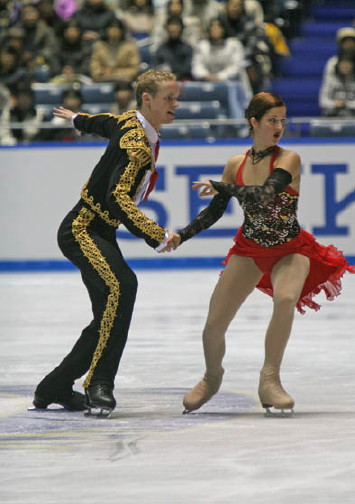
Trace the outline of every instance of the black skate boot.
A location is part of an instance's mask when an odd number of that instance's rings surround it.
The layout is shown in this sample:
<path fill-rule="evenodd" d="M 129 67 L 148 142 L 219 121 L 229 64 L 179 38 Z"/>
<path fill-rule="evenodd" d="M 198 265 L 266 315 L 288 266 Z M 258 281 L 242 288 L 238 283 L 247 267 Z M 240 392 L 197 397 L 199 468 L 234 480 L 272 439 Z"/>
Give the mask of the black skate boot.
<path fill-rule="evenodd" d="M 58 404 L 62 406 L 69 411 L 82 411 L 87 409 L 86 404 L 85 395 L 79 392 L 72 391 L 67 394 L 49 397 L 44 395 L 40 395 L 36 392 L 34 396 L 33 403 L 34 407 L 40 409 L 47 409 L 48 405 L 53 403 Z"/>
<path fill-rule="evenodd" d="M 89 411 L 87 414 L 87 416 L 94 414 L 101 417 L 101 416 L 108 417 L 115 408 L 116 406 L 116 401 L 113 395 L 113 387 L 108 384 L 102 384 L 98 383 L 88 387 L 85 391 L 86 399 L 86 406 Z M 96 413 L 92 413 L 93 409 L 100 410 Z"/>

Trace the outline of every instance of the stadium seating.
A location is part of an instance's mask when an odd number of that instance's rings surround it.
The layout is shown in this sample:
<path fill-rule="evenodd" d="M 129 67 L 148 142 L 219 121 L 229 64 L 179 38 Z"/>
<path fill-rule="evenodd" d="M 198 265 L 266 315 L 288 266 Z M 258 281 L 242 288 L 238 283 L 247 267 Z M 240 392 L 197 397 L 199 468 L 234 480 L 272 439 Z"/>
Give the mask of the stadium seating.
<path fill-rule="evenodd" d="M 320 113 L 319 102 L 319 92 L 321 85 L 323 72 L 328 58 L 337 53 L 336 33 L 339 28 L 346 26 L 351 26 L 355 16 L 355 5 L 354 0 L 337 0 L 335 7 L 333 0 L 323 0 L 321 4 L 317 2 L 311 9 L 310 20 L 303 21 L 300 28 L 300 36 L 289 42 L 292 57 L 280 62 L 281 77 L 274 79 L 271 84 L 271 90 L 283 97 L 287 105 L 289 117 L 319 117 Z"/>
<path fill-rule="evenodd" d="M 64 91 L 72 88 L 76 88 L 76 85 L 60 85 L 49 83 L 34 83 L 32 86 L 35 96 L 35 101 L 36 105 L 51 105 L 55 106 L 61 104 L 62 95 Z M 86 84 L 78 87 L 82 94 L 84 103 L 93 104 L 111 104 L 114 100 L 114 83 L 93 83 L 91 84 Z"/>
<path fill-rule="evenodd" d="M 306 116 L 311 117 L 319 116 L 318 96 L 320 83 L 318 78 L 310 78 L 306 80 L 301 77 L 296 77 L 292 78 L 280 78 L 274 79 L 272 88 L 275 93 L 281 96 L 286 101 L 288 116 L 293 117 L 302 117 Z"/>
<path fill-rule="evenodd" d="M 141 58 L 140 69 L 142 72 L 147 70 L 149 67 L 152 61 L 151 46 L 151 44 L 143 40 L 138 42 L 138 47 L 139 53 Z"/>
<path fill-rule="evenodd" d="M 249 100 L 245 95 L 244 87 L 237 81 L 203 82 L 184 81 L 181 91 L 180 98 L 182 102 L 194 101 L 194 102 L 217 101 L 220 103 L 221 111 L 226 117 L 235 118 L 244 118 L 244 110 Z"/>
<path fill-rule="evenodd" d="M 32 87 L 35 97 L 35 103 L 38 107 L 38 105 L 48 105 L 57 106 L 61 104 L 62 95 L 64 91 L 70 88 L 70 86 L 66 85 L 65 86 L 61 85 L 55 85 L 48 83 L 33 83 Z"/>
<path fill-rule="evenodd" d="M 181 101 L 179 107 L 176 111 L 176 119 L 215 119 L 219 118 L 226 117 L 226 112 L 221 106 L 220 102 L 217 99 L 212 101 L 193 101 L 189 102 L 185 101 Z"/>
<path fill-rule="evenodd" d="M 186 81 L 183 85 L 181 91 L 180 99 L 183 101 L 212 101 L 216 100 L 220 102 L 221 105 L 226 108 L 228 107 L 229 95 L 229 83 L 225 82 L 194 82 Z"/>
<path fill-rule="evenodd" d="M 341 121 L 334 119 L 331 122 L 327 121 L 317 120 L 311 121 L 310 128 L 310 135 L 313 137 L 355 137 L 355 125 L 348 122 Z"/>
<path fill-rule="evenodd" d="M 167 126 L 163 126 L 160 132 L 162 140 L 175 139 L 186 139 L 184 140 L 193 139 L 207 139 L 211 141 L 215 139 L 214 138 L 213 133 L 207 121 L 198 125 L 180 126 L 171 125 Z"/>
<path fill-rule="evenodd" d="M 87 84 L 81 87 L 81 91 L 83 98 L 83 102 L 88 104 L 93 103 L 110 104 L 114 102 L 114 83 L 94 83 L 92 84 Z"/>

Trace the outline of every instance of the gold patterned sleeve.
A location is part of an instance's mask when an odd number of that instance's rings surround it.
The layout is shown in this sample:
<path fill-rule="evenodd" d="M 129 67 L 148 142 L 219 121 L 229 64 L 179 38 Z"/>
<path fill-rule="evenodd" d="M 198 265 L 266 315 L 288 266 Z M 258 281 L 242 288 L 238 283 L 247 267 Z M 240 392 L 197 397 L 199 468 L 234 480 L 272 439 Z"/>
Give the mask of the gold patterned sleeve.
<path fill-rule="evenodd" d="M 165 236 L 166 230 L 154 221 L 146 216 L 138 207 L 133 199 L 139 183 L 146 172 L 146 167 L 151 165 L 151 152 L 149 147 L 141 146 L 133 146 L 132 145 L 122 152 L 120 164 L 115 170 L 111 178 L 108 202 L 111 210 L 122 224 L 134 235 L 145 240 L 148 245 L 155 248 L 162 242 Z"/>

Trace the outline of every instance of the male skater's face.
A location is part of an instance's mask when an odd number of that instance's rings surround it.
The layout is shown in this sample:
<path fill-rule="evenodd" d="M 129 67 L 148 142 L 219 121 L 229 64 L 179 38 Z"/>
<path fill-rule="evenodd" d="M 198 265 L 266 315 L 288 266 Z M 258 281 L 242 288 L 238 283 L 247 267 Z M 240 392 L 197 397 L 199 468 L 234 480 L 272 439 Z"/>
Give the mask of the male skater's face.
<path fill-rule="evenodd" d="M 164 124 L 168 124 L 172 123 L 175 117 L 175 111 L 179 105 L 178 98 L 180 91 L 180 83 L 175 81 L 167 81 L 161 83 L 158 91 L 154 96 L 148 93 L 144 93 L 143 98 L 145 106 L 144 110 L 144 114 L 149 121 L 157 130 Z"/>

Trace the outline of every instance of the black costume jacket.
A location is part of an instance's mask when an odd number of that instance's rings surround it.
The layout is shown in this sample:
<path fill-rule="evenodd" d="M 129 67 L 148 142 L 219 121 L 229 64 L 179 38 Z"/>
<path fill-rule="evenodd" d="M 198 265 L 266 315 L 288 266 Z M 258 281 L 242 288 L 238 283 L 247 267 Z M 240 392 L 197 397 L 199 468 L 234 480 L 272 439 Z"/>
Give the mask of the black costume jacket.
<path fill-rule="evenodd" d="M 89 133 L 94 133 L 109 139 L 109 143 L 104 153 L 94 169 L 88 181 L 83 188 L 81 194 L 82 201 L 109 226 L 118 227 L 121 222 L 132 234 L 145 240 L 148 245 L 155 248 L 163 241 L 166 230 L 150 219 L 139 209 L 135 200 L 148 171 L 155 172 L 155 162 L 150 143 L 145 130 L 136 116 L 136 111 L 132 110 L 121 115 L 103 114 L 92 115 L 79 113 L 74 120 L 74 125 L 77 130 Z"/>

